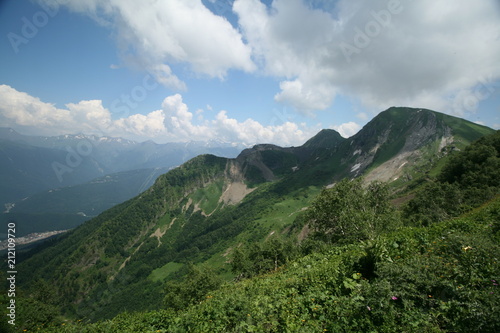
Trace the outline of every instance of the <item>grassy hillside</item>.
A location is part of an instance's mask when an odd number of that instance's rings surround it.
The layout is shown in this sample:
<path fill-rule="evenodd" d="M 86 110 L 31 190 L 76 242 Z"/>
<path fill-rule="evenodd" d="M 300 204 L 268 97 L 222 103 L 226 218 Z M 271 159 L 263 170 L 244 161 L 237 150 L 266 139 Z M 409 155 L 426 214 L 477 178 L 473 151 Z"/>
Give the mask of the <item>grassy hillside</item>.
<path fill-rule="evenodd" d="M 201 302 L 178 311 L 162 310 L 144 313 L 124 313 L 111 320 L 88 325 L 84 322 L 61 322 L 44 327 L 46 332 L 252 332 L 321 332 L 325 331 L 388 332 L 414 331 L 437 332 L 447 331 L 460 332 L 494 332 L 500 330 L 500 320 L 494 314 L 500 311 L 499 291 L 500 269 L 500 196 L 476 209 L 458 218 L 434 224 L 430 227 L 408 227 L 380 236 L 373 240 L 341 246 L 329 246 L 263 275 L 236 283 L 228 283 L 218 290 L 207 293 Z"/>
<path fill-rule="evenodd" d="M 304 210 L 324 195 L 321 189 L 345 177 L 350 179 L 370 169 L 379 151 L 399 151 L 390 159 L 398 159 L 409 151 L 417 159 L 423 149 L 439 148 L 435 141 L 449 137 L 435 134 L 439 127 L 436 113 L 416 110 L 402 110 L 403 116 L 396 112 L 394 123 L 375 120 L 352 139 L 342 140 L 333 132 L 325 130 L 303 147 L 289 148 L 261 145 L 245 151 L 236 159 L 226 159 L 208 155 L 200 156 L 160 177 L 153 187 L 139 196 L 109 210 L 59 239 L 26 254 L 24 262 L 19 265 L 19 288 L 25 292 L 29 299 L 41 301 L 37 290 L 45 290 L 58 313 L 68 318 L 82 318 L 93 321 L 113 318 L 120 313 L 155 310 L 169 304 L 176 308 L 183 307 L 202 294 L 189 274 L 205 277 L 208 282 L 215 276 L 227 281 L 258 275 L 296 260 L 306 254 L 323 253 L 320 248 L 331 248 L 333 239 L 344 239 L 341 246 L 348 246 L 350 241 L 375 241 L 374 235 L 384 236 L 389 229 L 382 226 L 384 219 L 372 215 L 383 210 L 352 206 L 356 232 L 346 237 L 315 237 L 314 217 Z M 391 209 L 382 211 L 391 216 L 391 227 L 405 223 L 409 226 L 422 227 L 457 216 L 474 205 L 463 200 L 456 211 L 445 206 L 435 221 L 425 208 L 429 203 L 423 200 L 405 210 L 404 220 L 396 220 Z M 363 195 L 351 197 L 346 203 L 362 198 L 373 204 L 387 199 L 387 188 L 375 186 L 356 190 Z M 435 192 L 444 196 L 437 203 L 445 202 L 451 188 L 444 186 Z M 164 302 L 169 289 L 179 291 L 176 300 Z M 401 129 L 394 124 L 407 124 L 403 139 L 397 135 Z M 366 230 L 363 224 L 367 216 L 373 225 Z M 453 133 L 452 128 L 442 127 L 443 132 Z M 391 112 L 382 113 L 381 118 L 391 117 Z M 324 230 L 324 234 L 338 229 L 332 227 Z M 403 143 L 400 150 L 389 148 L 401 145 L 397 140 Z M 451 145 L 447 138 L 443 148 Z M 449 156 L 458 152 L 450 149 Z M 234 268 L 235 258 L 240 265 Z M 330 137 L 335 144 L 327 144 Z M 43 281 L 51 281 L 42 288 Z M 48 322 L 53 322 L 57 316 L 53 316 Z"/>
<path fill-rule="evenodd" d="M 403 331 L 446 332 L 496 332 L 500 330 L 500 320 L 495 314 L 500 311 L 500 175 L 497 167 L 500 162 L 500 131 L 478 141 L 450 159 L 437 179 L 420 189 L 415 198 L 406 205 L 401 216 L 387 205 L 388 197 L 383 184 L 362 189 L 357 181 L 344 180 L 335 187 L 321 192 L 301 220 L 319 232 L 300 244 L 277 237 L 269 237 L 262 243 L 240 246 L 233 253 L 229 264 L 234 272 L 246 272 L 241 280 L 220 285 L 213 271 L 205 267 L 189 268 L 190 280 L 165 285 L 165 304 L 169 309 L 146 312 L 125 312 L 112 319 L 91 324 L 84 321 L 52 321 L 40 327 L 47 332 L 281 332 L 399 332 Z M 480 188 L 485 194 L 482 203 L 467 194 Z M 381 229 L 371 226 L 372 219 L 386 221 Z M 449 200 L 461 195 L 462 199 L 449 204 Z M 341 237 L 323 237 L 340 233 L 347 233 Z M 360 233 L 361 229 L 372 230 L 376 233 Z M 405 226 L 400 228 L 394 219 L 399 219 Z M 213 281 L 203 286 L 202 281 Z"/>

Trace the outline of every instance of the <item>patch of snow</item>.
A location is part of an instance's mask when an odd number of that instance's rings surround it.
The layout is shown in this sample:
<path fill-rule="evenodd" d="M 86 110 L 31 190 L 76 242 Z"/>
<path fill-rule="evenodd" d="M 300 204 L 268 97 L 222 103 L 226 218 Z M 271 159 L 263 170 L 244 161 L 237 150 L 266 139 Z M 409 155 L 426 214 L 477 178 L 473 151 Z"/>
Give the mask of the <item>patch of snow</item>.
<path fill-rule="evenodd" d="M 361 166 L 361 163 L 358 163 L 356 164 L 352 167 L 350 172 L 354 172 L 358 170 Z"/>
<path fill-rule="evenodd" d="M 361 149 L 357 149 L 359 150 L 354 151 L 353 156 L 360 154 L 361 154 L 362 150 L 361 152 Z"/>

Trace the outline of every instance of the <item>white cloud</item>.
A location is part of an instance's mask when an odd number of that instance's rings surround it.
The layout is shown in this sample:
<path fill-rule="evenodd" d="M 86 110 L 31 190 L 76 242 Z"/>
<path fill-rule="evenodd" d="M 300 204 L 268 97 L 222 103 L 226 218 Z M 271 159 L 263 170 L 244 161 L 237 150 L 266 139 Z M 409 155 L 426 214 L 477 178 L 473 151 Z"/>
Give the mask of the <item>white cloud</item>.
<path fill-rule="evenodd" d="M 122 118 L 115 121 L 111 130 L 115 132 L 124 133 L 121 135 L 126 135 L 127 133 L 131 133 L 137 136 L 142 137 L 146 137 L 153 138 L 158 135 L 161 135 L 165 130 L 164 122 L 165 120 L 165 115 L 162 110 L 158 110 L 149 113 L 148 115 L 136 114 L 132 115 L 126 118 Z M 117 132 L 117 129 L 122 130 Z"/>
<path fill-rule="evenodd" d="M 308 114 L 312 111 L 325 109 L 331 104 L 336 93 L 336 88 L 325 79 L 326 72 L 318 71 L 317 62 L 325 55 L 319 47 L 328 42 L 329 38 L 325 31 L 332 31 L 336 29 L 337 24 L 328 13 L 318 10 L 313 10 L 308 7 L 300 0 L 274 1 L 270 10 L 258 0 L 236 0 L 232 9 L 238 14 L 242 30 L 262 70 L 268 75 L 287 78 L 280 83 L 281 92 L 275 95 L 275 100 L 292 106 L 299 111 Z M 329 68 L 323 68 L 329 73 Z"/>
<path fill-rule="evenodd" d="M 475 112 L 479 103 L 497 91 L 500 78 L 500 6 L 497 0 L 421 0 L 417 1 L 403 0 L 273 0 L 269 6 L 261 0 L 234 0 L 233 10 L 239 20 L 237 29 L 223 16 L 214 14 L 199 0 L 138 1 L 132 0 L 37 0 L 42 3 L 63 7 L 88 16 L 112 31 L 122 55 L 123 65 L 138 66 L 150 72 L 159 83 L 180 91 L 187 90 L 183 77 L 172 69 L 188 67 L 195 75 L 223 78 L 233 69 L 276 78 L 280 88 L 274 97 L 275 101 L 288 105 L 307 115 L 330 107 L 336 96 L 342 95 L 367 109 L 357 115 L 359 120 L 368 120 L 368 115 L 395 105 L 422 107 L 461 116 Z M 292 123 L 266 126 L 252 120 L 239 121 L 220 111 L 209 119 L 206 114 L 193 117 L 180 95 L 168 96 L 161 109 L 145 115 L 133 115 L 117 122 L 111 121 L 107 110 L 97 101 L 83 101 L 61 110 L 27 95 L 18 101 L 8 100 L 7 104 L 25 103 L 18 106 L 24 111 L 19 114 L 5 108 L 4 121 L 21 125 L 66 123 L 66 128 L 81 128 L 79 122 L 90 128 L 95 123 L 103 124 L 110 131 L 123 131 L 137 135 L 163 135 L 164 139 L 176 140 L 194 137 L 215 137 L 217 131 L 232 139 L 260 142 L 275 140 L 297 143 L 307 131 L 305 126 Z M 355 130 L 355 122 L 341 125 L 347 136 Z M 39 105 L 35 110 L 30 110 L 28 105 Z M 89 107 L 94 111 L 83 114 Z"/>
<path fill-rule="evenodd" d="M 425 107 L 457 115 L 475 112 L 474 95 L 482 85 L 490 86 L 500 78 L 500 24 L 500 7 L 497 0 L 441 0 L 398 1 L 376 0 L 340 0 L 328 7 L 329 12 L 322 10 L 316 0 L 274 0 L 268 8 L 260 0 L 235 0 L 234 9 L 238 16 L 241 29 L 262 69 L 267 74 L 286 79 L 280 83 L 281 92 L 274 99 L 306 112 L 327 108 L 338 93 L 355 98 L 371 111 L 378 111 L 394 105 Z"/>
<path fill-rule="evenodd" d="M 354 122 L 349 122 L 336 126 L 332 126 L 332 130 L 333 129 L 339 132 L 339 134 L 345 138 L 348 138 L 356 134 L 362 127 L 358 124 Z"/>
<path fill-rule="evenodd" d="M 188 110 L 188 106 L 184 103 L 180 94 L 176 94 L 165 98 L 162 104 L 162 109 L 166 117 L 165 122 L 165 126 L 169 137 L 176 141 L 205 140 L 204 138 L 209 139 L 213 139 L 213 130 L 204 124 L 196 125 L 193 122 L 193 114 Z"/>
<path fill-rule="evenodd" d="M 177 90 L 183 91 L 187 90 L 186 84 L 175 75 L 173 74 L 171 69 L 168 65 L 164 64 L 157 64 L 155 65 L 150 65 L 148 69 L 149 73 L 153 75 L 157 82 L 167 87 L 173 88 Z"/>
<path fill-rule="evenodd" d="M 251 58 L 251 50 L 243 41 L 240 33 L 224 18 L 214 14 L 204 6 L 201 0 L 175 0 L 163 1 L 147 0 L 143 1 L 127 0 L 37 0 L 49 6 L 65 6 L 73 11 L 87 15 L 103 25 L 113 30 L 124 61 L 154 72 L 158 74 L 159 82 L 175 89 L 185 89 L 185 85 L 171 70 L 167 64 L 178 63 L 187 63 L 195 73 L 215 77 L 223 78 L 229 69 L 236 69 L 249 72 L 254 70 L 255 66 Z"/>
<path fill-rule="evenodd" d="M 333 99 L 332 92 L 321 86 L 316 86 L 310 85 L 305 87 L 299 79 L 292 81 L 284 81 L 280 83 L 281 92 L 275 95 L 275 101 L 290 105 L 305 114 L 311 114 L 313 111 L 326 109 L 331 103 Z"/>
<path fill-rule="evenodd" d="M 63 110 L 55 108 L 53 105 L 42 102 L 37 98 L 16 90 L 7 85 L 0 85 L 0 94 L 2 103 L 0 104 L 0 108 L 3 122 L 8 126 L 15 124 L 22 126 L 32 126 L 36 125 L 43 126 L 49 126 L 55 122 L 67 122 L 70 118 L 68 110 Z"/>
<path fill-rule="evenodd" d="M 18 91 L 6 85 L 0 85 L 0 98 L 3 102 L 0 106 L 0 127 L 11 127 L 22 132 L 28 132 L 33 135 L 53 135 L 82 133 L 106 136 L 118 136 L 141 141 L 151 139 L 160 143 L 169 142 L 177 142 L 219 140 L 250 145 L 261 143 L 272 143 L 284 146 L 301 145 L 320 130 L 317 128 L 291 122 L 287 122 L 278 125 L 266 126 L 250 118 L 242 121 L 229 117 L 227 111 L 220 111 L 211 119 L 195 117 L 184 102 L 180 93 L 165 98 L 159 110 L 152 111 L 145 115 L 141 114 L 135 114 L 112 121 L 110 111 L 103 107 L 101 100 L 82 101 L 67 104 L 65 109 L 58 108 L 26 93 Z M 198 109 L 195 113 L 201 115 Z"/>
<path fill-rule="evenodd" d="M 285 122 L 284 124 L 272 126 L 265 126 L 254 120 L 248 119 L 243 122 L 239 122 L 235 119 L 228 118 L 226 111 L 219 111 L 213 124 L 216 130 L 218 137 L 229 141 L 244 142 L 248 144 L 265 143 L 272 143 L 284 146 L 294 146 L 303 144 L 309 138 L 316 134 L 315 129 L 309 128 L 305 128 L 301 129 L 297 124 L 290 122 Z"/>
<path fill-rule="evenodd" d="M 210 11 L 200 0 L 137 1 L 133 0 L 37 0 L 42 3 L 65 6 L 73 11 L 87 15 L 113 31 L 125 64 L 140 67 L 151 72 L 159 83 L 182 92 L 188 88 L 180 75 L 172 70 L 176 64 L 186 64 L 196 75 L 225 78 L 228 71 L 233 69 L 275 77 L 281 82 L 274 99 L 310 116 L 314 111 L 328 109 L 338 94 L 352 98 L 371 112 L 379 111 L 393 105 L 424 107 L 460 116 L 475 112 L 477 107 L 477 92 L 482 85 L 488 87 L 500 79 L 500 24 L 500 7 L 497 0 L 421 0 L 417 1 L 403 0 L 273 0 L 269 6 L 261 0 L 235 0 L 232 8 L 238 19 L 238 28 L 233 27 L 227 19 Z M 226 8 L 232 2 L 223 1 Z"/>

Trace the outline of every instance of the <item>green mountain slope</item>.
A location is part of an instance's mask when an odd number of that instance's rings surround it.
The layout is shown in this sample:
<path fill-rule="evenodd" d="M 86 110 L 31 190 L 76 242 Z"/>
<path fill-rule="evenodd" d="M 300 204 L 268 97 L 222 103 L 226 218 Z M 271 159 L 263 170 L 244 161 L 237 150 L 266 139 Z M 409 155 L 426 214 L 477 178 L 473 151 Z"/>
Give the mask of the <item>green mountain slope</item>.
<path fill-rule="evenodd" d="M 458 118 L 425 109 L 401 108 L 393 107 L 381 113 L 371 121 L 359 132 L 351 138 L 339 141 L 331 131 L 323 131 L 299 149 L 308 147 L 309 142 L 319 143 L 317 147 L 301 165 L 299 171 L 289 175 L 286 186 L 302 187 L 312 185 L 323 186 L 334 182 L 346 177 L 356 177 L 362 175 L 369 181 L 377 180 L 392 183 L 395 188 L 403 189 L 411 186 L 428 173 L 436 173 L 439 169 L 450 152 L 462 149 L 475 140 L 485 135 L 495 133 L 492 129 Z M 335 143 L 329 146 L 321 144 L 328 133 L 332 136 L 329 140 Z"/>
<path fill-rule="evenodd" d="M 498 261 L 500 257 L 498 213 L 500 209 L 500 198 L 460 218 L 436 224 L 429 228 L 405 228 L 372 241 L 332 248 L 306 256 L 277 271 L 234 284 L 228 284 L 206 295 L 200 303 L 177 312 L 162 310 L 145 313 L 124 313 L 110 321 L 105 321 L 91 325 L 74 324 L 66 329 L 70 332 L 199 332 L 205 331 L 226 332 L 379 332 L 421 331 L 430 332 L 496 332 L 500 327 L 500 320 L 493 314 L 500 310 L 498 301 L 499 277 Z M 57 332 L 61 325 L 47 332 Z"/>
<path fill-rule="evenodd" d="M 7 223 L 14 220 L 17 224 L 17 236 L 21 237 L 29 234 L 71 229 L 92 217 L 113 206 L 137 195 L 152 185 L 158 176 L 200 154 L 209 153 L 227 157 L 236 157 L 244 146 L 217 141 L 157 144 L 151 141 L 139 143 L 120 138 L 102 137 L 91 135 L 63 135 L 50 137 L 21 135 L 12 129 L 0 127 L 0 204 L 2 211 L 0 218 L 0 242 L 7 237 Z"/>
<path fill-rule="evenodd" d="M 356 177 L 363 174 L 374 180 L 383 178 L 375 173 L 386 163 L 396 163 L 399 174 L 393 173 L 388 179 L 400 179 L 399 187 L 409 186 L 411 172 L 432 170 L 448 152 L 465 146 L 473 139 L 494 131 L 487 128 L 428 110 L 393 108 L 380 114 L 352 138 L 343 139 L 335 131 L 323 131 L 300 147 L 284 148 L 271 145 L 260 145 L 244 151 L 235 159 L 220 158 L 210 155 L 202 155 L 159 177 L 151 188 L 138 196 L 105 212 L 65 235 L 39 249 L 25 255 L 26 259 L 18 268 L 24 272 L 20 277 L 19 286 L 29 291 L 34 289 L 33 281 L 41 280 L 50 281 L 54 288 L 58 303 L 66 314 L 93 319 L 110 318 L 124 311 L 158 309 L 162 303 L 164 282 L 178 279 L 188 272 L 189 263 L 210 265 L 218 275 L 230 280 L 234 275 L 226 263 L 231 253 L 241 244 L 262 242 L 271 235 L 285 232 L 300 220 L 301 214 L 323 187 L 346 177 Z M 435 156 L 431 162 L 427 156 Z"/>

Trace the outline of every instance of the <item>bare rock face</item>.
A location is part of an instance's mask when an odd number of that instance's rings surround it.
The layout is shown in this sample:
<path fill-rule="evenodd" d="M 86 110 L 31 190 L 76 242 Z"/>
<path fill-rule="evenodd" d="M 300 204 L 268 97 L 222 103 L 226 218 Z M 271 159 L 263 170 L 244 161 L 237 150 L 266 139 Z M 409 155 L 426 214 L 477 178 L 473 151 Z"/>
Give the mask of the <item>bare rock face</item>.
<path fill-rule="evenodd" d="M 392 108 L 383 112 L 368 124 L 356 135 L 348 140 L 350 145 L 344 154 L 341 163 L 346 165 L 346 169 L 350 177 L 356 177 L 370 170 L 366 176 L 367 180 L 391 181 L 399 178 L 403 173 L 404 168 L 410 166 L 421 154 L 420 150 L 437 142 L 434 153 L 438 154 L 445 147 L 455 144 L 451 129 L 439 114 L 432 111 L 423 109 L 397 108 Z"/>
<path fill-rule="evenodd" d="M 232 205 L 237 204 L 243 200 L 248 194 L 252 192 L 256 188 L 249 188 L 245 182 L 244 172 L 243 171 L 240 164 L 237 160 L 228 160 L 225 171 L 226 179 L 223 191 L 218 203 L 222 203 L 225 205 Z"/>

